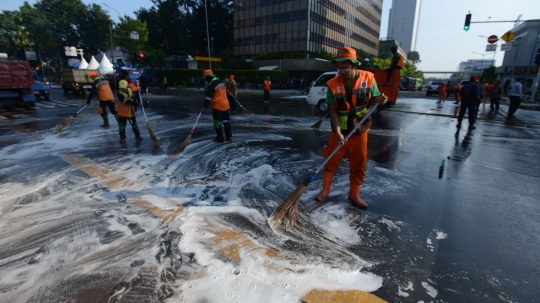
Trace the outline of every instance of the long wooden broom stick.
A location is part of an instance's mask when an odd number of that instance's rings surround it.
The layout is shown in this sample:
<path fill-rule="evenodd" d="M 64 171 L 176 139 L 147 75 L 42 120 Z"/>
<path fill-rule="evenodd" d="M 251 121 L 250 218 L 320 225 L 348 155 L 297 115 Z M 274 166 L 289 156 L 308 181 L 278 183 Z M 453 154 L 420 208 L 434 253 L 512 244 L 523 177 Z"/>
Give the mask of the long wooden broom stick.
<path fill-rule="evenodd" d="M 361 125 L 377 108 L 378 104 L 374 104 L 370 109 L 366 115 L 361 119 L 344 139 L 343 143 L 340 143 L 318 168 L 305 179 L 292 193 L 288 195 L 274 211 L 269 218 L 268 221 L 269 226 L 275 231 L 278 224 L 284 223 L 288 231 L 295 227 L 297 221 L 299 221 L 298 214 L 298 206 L 302 195 L 305 191 L 307 187 L 315 178 L 317 174 L 343 145 L 355 132 Z"/>
<path fill-rule="evenodd" d="M 178 148 L 173 151 L 168 154 L 170 155 L 175 155 L 180 153 L 184 151 L 184 150 L 190 142 L 192 135 L 194 132 L 196 126 L 202 113 L 202 110 L 199 114 L 193 127 L 190 131 L 190 133 L 188 136 L 182 143 Z"/>
<path fill-rule="evenodd" d="M 327 113 L 317 122 L 313 125 L 312 124 L 311 128 L 319 128 L 325 118 L 328 116 L 329 112 L 328 110 Z"/>
<path fill-rule="evenodd" d="M 75 117 L 87 107 L 87 105 L 85 105 L 78 111 L 71 116 L 55 127 L 54 134 L 56 134 L 60 132 L 65 126 L 69 125 L 74 118 Z"/>
<path fill-rule="evenodd" d="M 229 95 L 235 99 L 235 100 L 238 104 L 245 112 L 249 114 L 253 114 L 253 113 L 249 111 L 244 107 L 242 105 L 228 90 L 228 89 L 226 90 Z"/>
<path fill-rule="evenodd" d="M 151 138 L 155 145 L 159 147 L 159 146 L 163 145 L 162 144 L 157 138 L 153 132 L 150 126 L 149 121 L 146 115 L 144 108 L 144 106 L 141 106 L 145 119 L 146 124 Z M 141 93 L 138 82 L 137 83 L 137 88 L 139 92 L 138 97 L 139 95 L 139 101 L 142 105 L 143 102 L 142 101 Z"/>

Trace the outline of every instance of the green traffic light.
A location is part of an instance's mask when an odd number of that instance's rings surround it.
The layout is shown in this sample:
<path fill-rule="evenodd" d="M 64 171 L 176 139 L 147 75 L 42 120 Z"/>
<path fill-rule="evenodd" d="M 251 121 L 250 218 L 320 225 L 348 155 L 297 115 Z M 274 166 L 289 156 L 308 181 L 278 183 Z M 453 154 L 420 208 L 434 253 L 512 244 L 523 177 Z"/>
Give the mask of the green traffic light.
<path fill-rule="evenodd" d="M 464 26 L 464 30 L 469 30 L 470 27 L 468 26 Z"/>

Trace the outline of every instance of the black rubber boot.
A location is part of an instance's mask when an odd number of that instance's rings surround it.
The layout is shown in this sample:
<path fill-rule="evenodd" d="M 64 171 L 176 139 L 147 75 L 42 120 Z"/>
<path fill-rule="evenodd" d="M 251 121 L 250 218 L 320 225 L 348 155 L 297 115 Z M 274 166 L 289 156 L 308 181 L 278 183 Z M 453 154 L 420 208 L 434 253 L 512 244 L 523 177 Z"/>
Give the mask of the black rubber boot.
<path fill-rule="evenodd" d="M 212 140 L 215 142 L 224 142 L 223 131 L 222 133 L 221 125 L 219 129 L 215 129 L 217 136 Z"/>
<path fill-rule="evenodd" d="M 224 126 L 226 140 L 231 141 L 232 136 L 231 125 L 229 122 L 225 122 L 224 124 L 223 122 Z"/>
<path fill-rule="evenodd" d="M 104 115 L 101 115 L 103 119 L 104 123 L 103 125 L 100 125 L 100 127 L 108 128 L 110 126 L 109 123 L 107 114 L 102 114 Z"/>

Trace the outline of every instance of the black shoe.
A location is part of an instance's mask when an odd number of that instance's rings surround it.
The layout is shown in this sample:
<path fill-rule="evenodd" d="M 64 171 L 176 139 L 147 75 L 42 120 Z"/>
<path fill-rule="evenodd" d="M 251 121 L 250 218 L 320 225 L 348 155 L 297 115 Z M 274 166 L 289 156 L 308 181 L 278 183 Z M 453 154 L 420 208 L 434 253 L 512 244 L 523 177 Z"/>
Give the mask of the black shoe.
<path fill-rule="evenodd" d="M 100 125 L 100 127 L 107 128 L 111 127 L 110 126 L 109 124 L 102 124 L 104 125 Z"/>
<path fill-rule="evenodd" d="M 125 144 L 126 140 L 125 142 L 125 138 L 121 138 L 120 141 L 121 144 Z"/>
<path fill-rule="evenodd" d="M 213 139 L 213 142 L 216 142 L 221 143 L 225 141 L 222 139 L 220 139 L 216 137 L 216 138 Z"/>
<path fill-rule="evenodd" d="M 469 126 L 468 130 L 472 130 L 476 129 L 476 127 L 471 125 L 472 126 Z"/>
<path fill-rule="evenodd" d="M 230 137 L 225 139 L 228 141 L 232 141 L 232 138 Z"/>
<path fill-rule="evenodd" d="M 143 138 L 141 136 L 137 136 L 136 139 L 138 141 L 143 141 Z"/>

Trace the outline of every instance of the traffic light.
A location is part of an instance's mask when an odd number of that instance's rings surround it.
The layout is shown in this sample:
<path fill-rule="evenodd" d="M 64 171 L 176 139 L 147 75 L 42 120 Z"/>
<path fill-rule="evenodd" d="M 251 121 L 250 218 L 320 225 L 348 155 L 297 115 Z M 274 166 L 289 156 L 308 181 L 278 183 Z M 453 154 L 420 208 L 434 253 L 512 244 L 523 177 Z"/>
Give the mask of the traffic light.
<path fill-rule="evenodd" d="M 141 51 L 139 51 L 138 55 L 140 59 L 145 59 L 145 53 Z"/>
<path fill-rule="evenodd" d="M 465 23 L 464 26 L 464 30 L 467 31 L 470 29 L 471 17 L 472 16 L 470 13 L 466 15 Z"/>
<path fill-rule="evenodd" d="M 538 49 L 537 50 L 534 62 L 537 66 L 540 66 L 540 48 Z"/>

